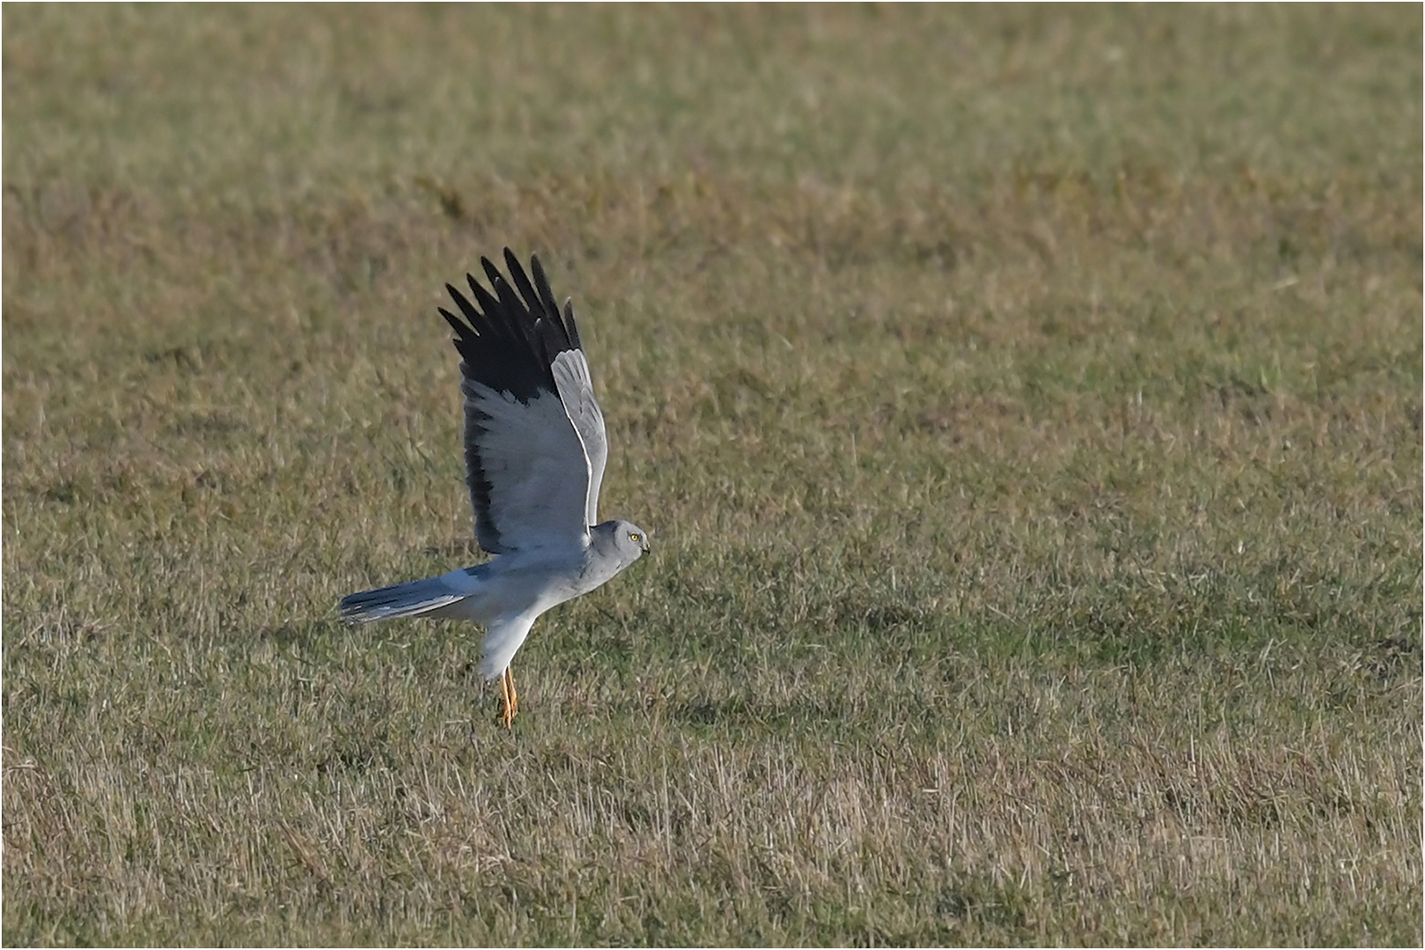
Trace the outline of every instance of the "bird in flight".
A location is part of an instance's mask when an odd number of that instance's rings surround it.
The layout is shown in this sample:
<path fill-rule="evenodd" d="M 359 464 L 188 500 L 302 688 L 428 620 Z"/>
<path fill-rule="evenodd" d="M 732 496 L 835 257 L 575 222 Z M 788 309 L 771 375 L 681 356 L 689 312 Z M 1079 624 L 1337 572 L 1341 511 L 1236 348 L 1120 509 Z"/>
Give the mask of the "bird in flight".
<path fill-rule="evenodd" d="M 597 501 L 608 452 L 604 420 L 596 399 L 570 300 L 561 314 L 537 257 L 531 256 L 532 281 L 508 247 L 504 253 L 509 280 L 487 258 L 480 259 L 491 288 L 487 291 L 472 274 L 467 277 L 474 305 L 456 287 L 446 286 L 461 316 L 439 308 L 455 332 L 454 344 L 461 357 L 465 460 L 477 541 L 493 559 L 443 575 L 349 595 L 340 602 L 341 617 L 354 624 L 410 616 L 475 620 L 485 626 L 480 673 L 488 679 L 501 679 L 500 721 L 509 728 L 519 705 L 509 664 L 538 617 L 550 608 L 601 586 L 650 551 L 647 532 L 626 520 L 597 521 Z"/>

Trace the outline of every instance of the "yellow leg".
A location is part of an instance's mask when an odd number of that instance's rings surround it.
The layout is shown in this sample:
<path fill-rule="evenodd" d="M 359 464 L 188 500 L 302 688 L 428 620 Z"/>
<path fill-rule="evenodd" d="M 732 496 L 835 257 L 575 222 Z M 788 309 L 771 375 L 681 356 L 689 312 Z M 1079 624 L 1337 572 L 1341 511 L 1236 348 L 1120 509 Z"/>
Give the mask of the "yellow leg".
<path fill-rule="evenodd" d="M 507 666 L 501 677 L 501 701 L 500 720 L 506 728 L 510 728 L 518 707 L 517 695 L 511 671 Z"/>

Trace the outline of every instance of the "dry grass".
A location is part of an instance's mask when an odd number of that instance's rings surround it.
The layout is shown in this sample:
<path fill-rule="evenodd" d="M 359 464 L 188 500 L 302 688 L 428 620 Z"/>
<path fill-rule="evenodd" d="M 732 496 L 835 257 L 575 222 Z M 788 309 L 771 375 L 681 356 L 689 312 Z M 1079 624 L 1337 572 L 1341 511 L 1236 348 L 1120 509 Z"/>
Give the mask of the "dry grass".
<path fill-rule="evenodd" d="M 7 11 L 4 41 L 4 943 L 751 944 L 904 943 L 1419 944 L 1421 934 L 1421 144 L 1419 16 L 1408 8 L 978 9 L 846 8 L 20 8 Z M 335 622 L 335 599 L 355 588 L 443 571 L 475 557 L 461 481 L 455 367 L 435 308 L 443 284 L 505 244 L 542 253 L 558 292 L 576 295 L 614 445 L 603 509 L 655 529 L 656 554 L 623 579 L 545 618 L 520 656 L 523 713 L 512 735 L 493 725 L 494 694 L 474 676 L 477 629 L 411 622 L 350 631 Z"/>

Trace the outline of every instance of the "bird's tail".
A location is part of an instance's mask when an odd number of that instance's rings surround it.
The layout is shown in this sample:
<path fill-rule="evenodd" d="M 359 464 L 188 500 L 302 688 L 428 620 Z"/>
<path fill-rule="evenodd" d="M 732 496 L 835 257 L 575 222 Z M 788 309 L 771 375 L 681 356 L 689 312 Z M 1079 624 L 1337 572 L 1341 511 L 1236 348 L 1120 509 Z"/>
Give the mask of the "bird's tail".
<path fill-rule="evenodd" d="M 350 594 L 339 603 L 342 619 L 350 623 L 364 623 L 381 620 L 435 613 L 439 617 L 441 610 L 465 600 L 468 594 L 457 593 L 441 576 Z"/>

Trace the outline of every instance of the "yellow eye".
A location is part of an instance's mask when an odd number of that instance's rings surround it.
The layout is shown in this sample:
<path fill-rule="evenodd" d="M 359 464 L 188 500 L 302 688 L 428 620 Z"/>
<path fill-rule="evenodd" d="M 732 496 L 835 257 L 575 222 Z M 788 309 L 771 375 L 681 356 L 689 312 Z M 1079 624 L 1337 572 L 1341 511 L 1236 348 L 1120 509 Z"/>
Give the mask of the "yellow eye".
<path fill-rule="evenodd" d="M 631 531 L 629 536 L 631 541 L 636 542 L 640 542 L 641 538 L 640 534 Z"/>

